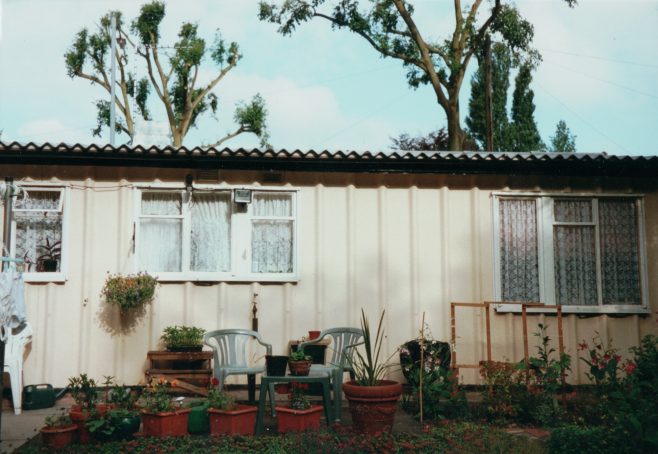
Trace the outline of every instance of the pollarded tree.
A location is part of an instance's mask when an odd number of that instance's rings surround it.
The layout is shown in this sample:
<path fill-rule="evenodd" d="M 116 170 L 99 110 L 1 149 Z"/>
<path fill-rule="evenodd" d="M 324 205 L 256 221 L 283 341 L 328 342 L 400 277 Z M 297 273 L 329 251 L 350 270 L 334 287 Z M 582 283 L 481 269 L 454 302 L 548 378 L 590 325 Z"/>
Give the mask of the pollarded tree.
<path fill-rule="evenodd" d="M 127 30 L 120 12 L 112 11 L 102 17 L 96 33 L 90 34 L 86 28 L 78 32 L 71 47 L 65 55 L 66 68 L 69 76 L 88 80 L 111 93 L 110 63 L 111 43 L 111 16 L 116 16 L 117 33 L 124 45 L 116 48 L 117 75 L 115 104 L 118 111 L 116 130 L 134 137 L 136 114 L 147 120 L 151 119 L 147 101 L 152 88 L 164 108 L 172 136 L 172 146 L 181 147 L 185 137 L 201 115 L 209 111 L 216 113 L 218 106 L 218 96 L 212 91 L 218 84 L 238 63 L 241 57 L 237 43 L 233 42 L 227 44 L 218 34 L 212 44 L 208 45 L 205 39 L 198 36 L 198 25 L 189 23 L 182 24 L 170 57 L 163 57 L 160 53 L 160 25 L 165 16 L 165 6 L 163 2 L 155 1 L 142 6 L 140 13 Z M 239 103 L 233 116 L 238 126 L 236 130 L 217 140 L 212 146 L 218 146 L 225 141 L 243 133 L 252 133 L 260 137 L 263 145 L 267 139 L 265 102 L 260 95 L 255 95 L 250 102 Z M 101 129 L 110 124 L 110 102 L 101 99 L 97 103 L 97 126 L 92 132 L 100 137 Z M 137 80 L 135 75 L 128 70 L 129 59 L 135 52 L 146 64 L 146 77 Z M 204 57 L 208 57 L 219 69 L 210 81 L 203 83 L 198 79 Z"/>
<path fill-rule="evenodd" d="M 453 0 L 454 28 L 446 39 L 434 39 L 428 35 L 434 31 L 421 31 L 414 17 L 414 8 L 409 0 L 335 0 L 329 7 L 326 0 L 286 0 L 278 5 L 261 1 L 259 18 L 281 25 L 278 30 L 283 34 L 291 34 L 300 23 L 316 18 L 328 21 L 336 28 L 345 28 L 359 35 L 384 57 L 399 59 L 408 70 L 407 77 L 409 85 L 415 88 L 422 84 L 430 84 L 438 102 L 447 117 L 450 150 L 462 150 L 466 136 L 461 126 L 460 117 L 459 95 L 467 68 L 475 53 L 481 48 L 486 33 L 493 33 L 513 51 L 519 53 L 532 53 L 530 46 L 533 35 L 533 26 L 523 19 L 511 2 L 495 0 L 493 6 L 480 17 L 483 0 L 473 0 L 468 7 L 463 7 L 461 0 Z M 564 0 L 571 6 L 576 0 Z"/>
<path fill-rule="evenodd" d="M 556 130 L 555 135 L 551 137 L 551 144 L 550 151 L 555 152 L 576 152 L 576 146 L 575 142 L 576 136 L 571 133 L 564 120 L 560 120 L 556 126 Z"/>

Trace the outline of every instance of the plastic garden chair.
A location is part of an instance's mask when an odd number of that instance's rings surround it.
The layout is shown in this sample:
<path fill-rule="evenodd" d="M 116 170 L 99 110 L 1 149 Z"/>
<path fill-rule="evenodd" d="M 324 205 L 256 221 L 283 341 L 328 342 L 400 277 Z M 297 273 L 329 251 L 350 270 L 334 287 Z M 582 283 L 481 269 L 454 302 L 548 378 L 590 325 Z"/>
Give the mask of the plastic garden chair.
<path fill-rule="evenodd" d="M 214 362 L 213 367 L 214 375 L 219 381 L 219 388 L 224 386 L 226 378 L 230 375 L 248 375 L 249 397 L 250 402 L 254 402 L 255 398 L 255 375 L 265 371 L 265 366 L 250 365 L 248 359 L 248 347 L 251 341 L 255 340 L 261 345 L 265 347 L 267 356 L 272 354 L 272 348 L 271 344 L 264 342 L 258 332 L 245 329 L 223 329 L 206 332 L 204 336 L 204 343 L 212 348 L 214 353 Z"/>
<path fill-rule="evenodd" d="M 300 343 L 297 349 L 303 349 L 308 346 L 319 343 L 326 338 L 330 338 L 331 342 L 327 348 L 330 355 L 325 364 L 313 364 L 311 367 L 311 373 L 325 373 L 332 376 L 332 384 L 334 396 L 335 410 L 335 421 L 340 421 L 341 415 L 342 384 L 344 372 L 349 372 L 351 377 L 353 377 L 353 371 L 344 351 L 348 347 L 359 344 L 363 336 L 362 328 L 341 327 L 322 330 L 318 338 Z"/>
<path fill-rule="evenodd" d="M 23 382 L 22 378 L 23 368 L 23 358 L 25 346 L 30 342 L 33 334 L 32 328 L 29 323 L 25 323 L 23 329 L 19 332 L 15 334 L 10 330 L 7 337 L 5 348 L 4 372 L 7 372 L 10 376 L 11 387 L 14 410 L 15 415 L 20 415 L 22 410 L 22 387 Z"/>

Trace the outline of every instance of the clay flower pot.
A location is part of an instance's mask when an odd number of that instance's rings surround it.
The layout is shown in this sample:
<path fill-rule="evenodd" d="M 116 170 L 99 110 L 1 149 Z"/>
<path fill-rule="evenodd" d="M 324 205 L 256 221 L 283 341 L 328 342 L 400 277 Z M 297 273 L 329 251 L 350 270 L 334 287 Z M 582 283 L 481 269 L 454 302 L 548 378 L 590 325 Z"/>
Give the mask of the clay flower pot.
<path fill-rule="evenodd" d="M 76 438 L 78 427 L 75 423 L 67 427 L 44 427 L 40 429 L 42 437 L 43 444 L 52 449 L 61 449 L 73 443 Z"/>
<path fill-rule="evenodd" d="M 297 361 L 288 359 L 288 366 L 290 370 L 291 375 L 296 376 L 308 376 L 309 374 L 312 362 L 311 360 L 299 360 Z"/>
<path fill-rule="evenodd" d="M 75 424 L 77 426 L 78 432 L 79 443 L 84 444 L 90 443 L 92 439 L 91 433 L 89 431 L 86 426 L 86 421 L 90 416 L 90 412 L 79 405 L 73 405 L 69 411 L 69 417 Z"/>
<path fill-rule="evenodd" d="M 349 403 L 354 429 L 362 433 L 373 434 L 392 431 L 395 413 L 397 409 L 397 403 L 402 393 L 402 387 L 400 383 L 388 380 L 381 380 L 378 386 L 363 386 L 359 385 L 354 381 L 349 381 L 343 384 L 342 388 Z"/>
<path fill-rule="evenodd" d="M 183 436 L 188 435 L 188 419 L 191 408 L 179 409 L 171 412 L 157 413 L 150 413 L 144 410 L 140 411 L 143 425 L 142 431 L 144 436 L 162 437 L 175 436 Z"/>
<path fill-rule="evenodd" d="M 301 432 L 311 430 L 318 430 L 320 427 L 320 420 L 323 409 L 322 405 L 312 405 L 309 409 L 303 410 L 292 409 L 288 407 L 276 406 L 277 422 L 277 427 L 278 433 L 295 432 Z"/>
<path fill-rule="evenodd" d="M 315 330 L 311 330 L 313 331 L 308 331 L 309 339 L 310 340 L 316 339 L 320 336 L 321 332 L 322 331 Z"/>
<path fill-rule="evenodd" d="M 253 406 L 243 405 L 238 404 L 234 410 L 221 410 L 210 408 L 208 410 L 210 421 L 210 432 L 212 436 L 223 435 L 254 435 L 257 407 Z"/>

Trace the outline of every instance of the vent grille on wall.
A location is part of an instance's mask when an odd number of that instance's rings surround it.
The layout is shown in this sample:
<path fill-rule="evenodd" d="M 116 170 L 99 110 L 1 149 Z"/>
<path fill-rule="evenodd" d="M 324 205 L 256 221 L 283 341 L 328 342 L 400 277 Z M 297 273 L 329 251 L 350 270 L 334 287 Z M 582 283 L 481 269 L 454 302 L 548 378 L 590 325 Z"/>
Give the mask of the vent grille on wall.
<path fill-rule="evenodd" d="M 197 171 L 195 181 L 199 183 L 214 183 L 219 182 L 219 169 L 203 169 Z"/>

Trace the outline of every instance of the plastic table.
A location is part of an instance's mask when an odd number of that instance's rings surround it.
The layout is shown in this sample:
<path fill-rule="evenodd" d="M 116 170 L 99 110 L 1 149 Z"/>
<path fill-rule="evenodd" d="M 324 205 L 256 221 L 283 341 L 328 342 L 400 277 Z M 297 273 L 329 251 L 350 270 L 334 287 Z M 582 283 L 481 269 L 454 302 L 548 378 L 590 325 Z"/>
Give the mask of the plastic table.
<path fill-rule="evenodd" d="M 330 382 L 331 378 L 328 374 L 315 373 L 311 373 L 307 376 L 294 376 L 290 375 L 282 376 L 273 376 L 261 375 L 258 409 L 255 430 L 256 435 L 262 433 L 263 427 L 263 419 L 267 398 L 267 394 L 270 393 L 270 385 L 295 382 L 300 383 L 321 383 L 323 390 L 323 403 L 327 424 L 330 425 L 334 422 L 335 406 L 341 402 L 331 403 L 330 392 Z M 272 415 L 275 416 L 275 409 L 272 407 Z"/>

